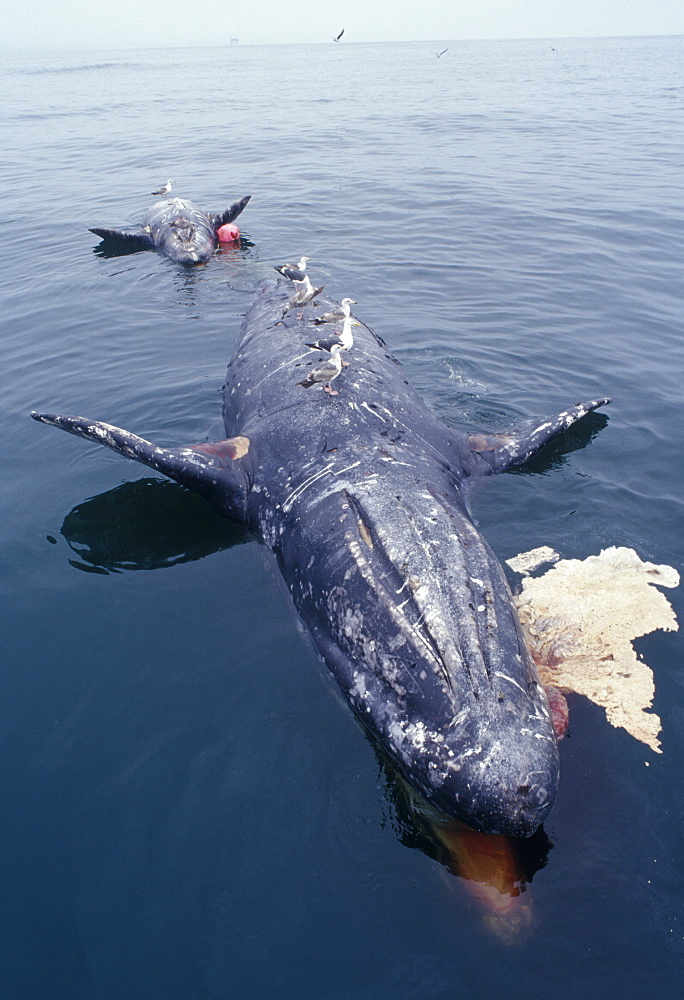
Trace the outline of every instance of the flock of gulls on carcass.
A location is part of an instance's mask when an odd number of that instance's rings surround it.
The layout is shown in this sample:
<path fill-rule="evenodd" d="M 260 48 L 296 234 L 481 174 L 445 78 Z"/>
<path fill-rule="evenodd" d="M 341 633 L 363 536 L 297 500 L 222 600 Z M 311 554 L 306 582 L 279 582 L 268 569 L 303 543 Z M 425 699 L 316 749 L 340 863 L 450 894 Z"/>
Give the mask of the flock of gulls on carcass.
<path fill-rule="evenodd" d="M 325 392 L 331 395 L 338 395 L 338 391 L 331 387 L 331 383 L 339 376 L 343 366 L 347 367 L 350 362 L 342 360 L 341 352 L 351 350 L 353 343 L 352 325 L 356 321 L 352 318 L 350 309 L 355 300 L 346 297 L 341 300 L 340 307 L 314 318 L 311 323 L 317 326 L 342 323 L 341 331 L 336 325 L 332 335 L 307 343 L 307 347 L 327 353 L 330 356 L 310 371 L 306 378 L 295 384 L 307 388 L 321 384 Z M 308 303 L 323 291 L 322 287 L 314 288 L 306 271 L 306 265 L 311 258 L 303 255 L 297 264 L 284 264 L 275 266 L 275 270 L 294 284 L 295 292 L 288 302 L 287 310 Z"/>

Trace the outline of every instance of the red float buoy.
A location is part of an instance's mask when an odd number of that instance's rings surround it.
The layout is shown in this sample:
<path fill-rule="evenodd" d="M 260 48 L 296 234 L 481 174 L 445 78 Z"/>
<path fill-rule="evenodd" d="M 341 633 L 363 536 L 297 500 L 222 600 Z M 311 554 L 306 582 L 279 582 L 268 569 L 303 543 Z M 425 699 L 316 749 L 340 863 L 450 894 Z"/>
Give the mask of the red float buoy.
<path fill-rule="evenodd" d="M 234 223 L 228 223 L 223 225 L 218 229 L 216 234 L 219 242 L 222 243 L 234 242 L 240 238 L 240 230 Z"/>

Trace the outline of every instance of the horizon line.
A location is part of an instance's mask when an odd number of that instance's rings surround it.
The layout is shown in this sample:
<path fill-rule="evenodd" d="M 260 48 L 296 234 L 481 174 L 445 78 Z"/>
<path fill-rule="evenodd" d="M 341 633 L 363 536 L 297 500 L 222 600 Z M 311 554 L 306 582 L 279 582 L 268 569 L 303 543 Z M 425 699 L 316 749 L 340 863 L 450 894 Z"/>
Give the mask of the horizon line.
<path fill-rule="evenodd" d="M 329 46 L 331 41 L 285 42 L 259 42 L 249 41 L 231 45 L 229 36 L 225 43 L 208 42 L 183 45 L 173 43 L 163 44 L 147 44 L 101 43 L 50 45 L 36 42 L 0 43 L 0 51 L 43 51 L 47 52 L 64 51 L 82 52 L 92 50 L 126 51 L 137 50 L 149 50 L 228 49 L 260 47 L 313 46 Z M 384 40 L 373 40 L 345 41 L 343 45 L 388 45 L 421 44 L 430 45 L 448 43 L 529 41 L 587 40 L 641 38 L 673 38 L 684 37 L 684 32 L 663 33 L 659 32 L 642 34 L 570 35 L 555 35 L 487 36 L 452 38 Z"/>

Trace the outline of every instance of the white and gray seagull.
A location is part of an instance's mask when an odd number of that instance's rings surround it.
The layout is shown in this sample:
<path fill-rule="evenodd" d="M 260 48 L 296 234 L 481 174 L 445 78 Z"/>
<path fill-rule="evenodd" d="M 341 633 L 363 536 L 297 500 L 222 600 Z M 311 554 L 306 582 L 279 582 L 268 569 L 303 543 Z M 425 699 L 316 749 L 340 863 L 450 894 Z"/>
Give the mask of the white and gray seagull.
<path fill-rule="evenodd" d="M 295 294 L 289 301 L 285 312 L 296 306 L 306 304 L 322 291 L 322 288 L 314 288 L 306 272 L 306 265 L 310 258 L 302 255 L 298 265 L 283 264 L 275 266 L 275 270 L 284 277 L 291 281 L 295 288 Z"/>
<path fill-rule="evenodd" d="M 302 256 L 297 264 L 283 264 L 275 266 L 275 270 L 283 276 L 294 282 L 300 281 L 304 281 L 306 277 L 306 265 L 312 259 L 307 256 Z"/>
<path fill-rule="evenodd" d="M 316 325 L 320 325 L 328 323 L 334 323 L 347 318 L 350 314 L 350 304 L 356 304 L 356 300 L 346 297 L 340 301 L 339 307 L 315 317 L 310 321 Z"/>
<path fill-rule="evenodd" d="M 167 194 L 171 191 L 174 181 L 170 178 L 165 184 L 157 190 L 151 193 L 156 196 L 161 196 Z"/>
<path fill-rule="evenodd" d="M 332 345 L 330 359 L 325 361 L 317 367 L 311 370 L 306 378 L 296 383 L 296 384 L 305 388 L 309 388 L 317 384 L 324 383 L 323 388 L 325 392 L 331 395 L 339 395 L 338 391 L 332 389 L 330 383 L 339 376 L 342 368 L 342 360 L 340 354 L 342 348 L 339 342 Z"/>
<path fill-rule="evenodd" d="M 341 332 L 339 334 L 335 332 L 332 337 L 319 339 L 318 341 L 306 344 L 309 348 L 322 350 L 332 354 L 333 349 L 338 346 L 340 350 L 348 351 L 352 348 L 354 343 L 352 329 L 352 325 L 356 322 L 349 313 L 349 306 L 347 306 L 347 314 L 344 320 Z M 349 361 L 342 361 L 341 364 L 345 367 L 349 366 Z M 344 301 L 353 302 L 353 300 L 342 300 Z"/>

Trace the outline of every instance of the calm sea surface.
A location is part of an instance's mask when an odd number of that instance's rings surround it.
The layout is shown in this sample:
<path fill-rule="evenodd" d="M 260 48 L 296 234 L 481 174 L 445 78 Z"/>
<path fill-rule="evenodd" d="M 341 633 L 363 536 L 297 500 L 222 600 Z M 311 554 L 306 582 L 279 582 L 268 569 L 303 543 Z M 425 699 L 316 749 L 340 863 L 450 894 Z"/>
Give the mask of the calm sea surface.
<path fill-rule="evenodd" d="M 0 996 L 9 1000 L 535 1000 L 554 995 L 605 1000 L 678 995 L 684 970 L 684 664 L 679 633 L 656 633 L 636 643 L 656 677 L 655 709 L 663 719 L 663 755 L 652 754 L 578 696 L 571 700 L 571 736 L 561 746 L 562 788 L 552 818 L 512 865 L 510 915 L 496 893 L 476 889 L 472 858 L 426 820 L 342 703 L 304 635 L 268 553 L 189 494 L 110 452 L 31 422 L 29 408 L 101 417 L 167 446 L 220 437 L 220 387 L 243 314 L 271 265 L 308 253 L 317 285 L 358 300 L 357 313 L 384 337 L 434 411 L 450 424 L 502 431 L 600 394 L 614 397 L 606 416 L 529 470 L 487 482 L 471 498 L 481 529 L 502 559 L 543 543 L 582 559 L 611 544 L 634 547 L 644 559 L 684 568 L 683 38 L 622 39 L 67 52 L 4 56 L 2 73 L 2 510 L 1 905 Z M 87 227 L 134 224 L 168 176 L 177 193 L 214 212 L 247 193 L 242 246 L 188 270 L 153 252 L 104 257 Z M 667 593 L 682 621 L 682 590 Z"/>

